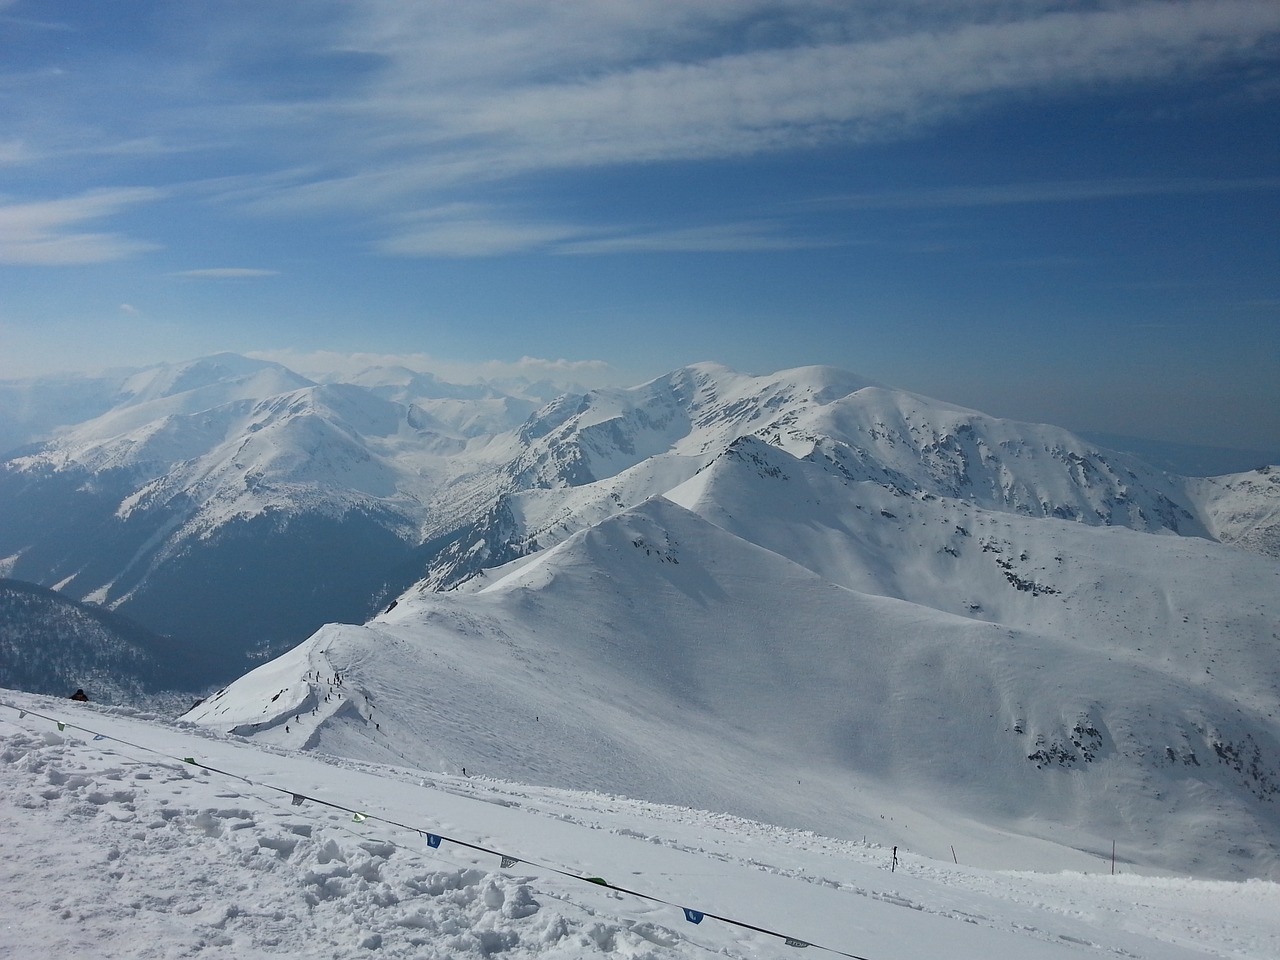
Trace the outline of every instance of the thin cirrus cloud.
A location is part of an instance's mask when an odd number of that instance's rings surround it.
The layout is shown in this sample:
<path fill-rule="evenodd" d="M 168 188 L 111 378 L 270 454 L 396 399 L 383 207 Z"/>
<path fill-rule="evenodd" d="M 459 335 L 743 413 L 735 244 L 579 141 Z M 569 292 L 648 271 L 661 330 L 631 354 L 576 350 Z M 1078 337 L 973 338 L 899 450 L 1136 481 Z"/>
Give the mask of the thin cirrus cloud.
<path fill-rule="evenodd" d="M 1017 205 L 1024 204 L 1061 203 L 1134 197 L 1185 194 L 1212 194 L 1273 191 L 1280 190 L 1280 176 L 1215 180 L 1187 178 L 1163 178 L 1021 183 L 856 194 L 827 197 L 807 202 L 803 205 L 830 208 L 837 206 L 849 209 L 918 209 Z"/>
<path fill-rule="evenodd" d="M 155 244 L 112 233 L 82 232 L 79 228 L 83 223 L 109 218 L 137 205 L 158 201 L 166 195 L 160 189 L 136 187 L 98 190 L 67 198 L 0 205 L 0 263 L 11 265 L 32 265 L 49 266 L 100 263 L 125 259 L 157 248 Z"/>
<path fill-rule="evenodd" d="M 175 272 L 173 276 L 186 279 L 207 280 L 232 280 L 265 278 L 278 276 L 280 271 L 272 269 L 236 267 L 223 267 L 221 268 L 209 268 L 193 269 Z"/>
<path fill-rule="evenodd" d="M 551 224 L 526 223 L 483 217 L 473 217 L 463 219 L 431 220 L 410 227 L 375 244 L 375 248 L 384 254 L 406 257 L 438 257 L 461 258 L 494 256 L 545 248 L 582 232 L 575 228 Z"/>
<path fill-rule="evenodd" d="M 564 243 L 555 248 L 555 253 L 570 254 L 675 253 L 719 253 L 811 249 L 832 245 L 827 241 L 788 236 L 774 222 L 746 222 L 644 232 L 640 231 L 620 235 L 591 238 Z"/>
<path fill-rule="evenodd" d="M 604 229 L 558 223 L 546 224 L 509 217 L 497 209 L 480 210 L 465 204 L 458 204 L 413 217 L 412 225 L 375 245 L 380 252 L 397 256 L 426 256 L 456 258 L 471 258 L 537 251 L 565 255 L 682 252 L 736 252 L 812 248 L 827 244 L 786 235 L 780 224 L 770 221 L 740 222 L 671 229 L 633 227 Z"/>
<path fill-rule="evenodd" d="M 813 37 L 792 45 L 733 52 L 706 49 L 700 55 L 654 62 L 638 53 L 574 72 L 571 62 L 532 62 L 524 75 L 497 61 L 488 76 L 469 73 L 465 85 L 456 83 L 409 41 L 381 38 L 390 80 L 341 105 L 369 133 L 359 141 L 362 183 L 373 190 L 352 192 L 344 176 L 301 185 L 294 201 L 341 203 L 503 179 L 534 171 L 645 162 L 726 158 L 798 149 L 829 143 L 892 139 L 999 99 L 1051 95 L 1081 88 L 1195 74 L 1197 70 L 1255 56 L 1260 46 L 1280 32 L 1280 5 L 1254 0 L 1188 0 L 1129 4 L 1103 10 L 1039 12 L 1020 20 L 950 24 L 934 30 L 927 21 L 910 30 L 866 41 L 821 42 Z M 598 18 L 581 29 L 601 31 Z"/>
<path fill-rule="evenodd" d="M 599 210 L 601 222 L 581 226 L 551 189 L 535 195 L 545 214 L 435 217 L 430 211 L 554 172 L 732 159 L 905 138 L 942 122 L 998 105 L 1129 84 L 1193 79 L 1205 71 L 1273 55 L 1280 32 L 1280 5 L 1273 0 L 1118 0 L 1085 8 L 1065 0 L 968 0 L 960 5 L 903 0 L 569 0 L 551 5 L 499 0 L 481 4 L 355 0 L 325 8 L 331 16 L 245 12 L 231 22 L 191 18 L 191 34 L 170 39 L 159 81 L 102 121 L 102 142 L 63 147 L 64 157 L 98 151 L 117 163 L 172 156 L 172 182 L 182 182 L 185 158 L 216 145 L 263 159 L 223 181 L 201 181 L 207 166 L 186 180 L 188 188 L 244 210 L 283 217 L 326 212 L 366 219 L 352 229 L 379 233 L 371 249 L 390 257 L 488 257 L 529 250 L 584 254 L 677 250 L 787 249 L 801 241 L 754 225 L 667 223 L 645 231 Z M 155 194 L 138 189 L 100 191 L 65 200 L 0 207 L 0 262 L 33 264 L 94 263 L 133 256 L 152 247 L 122 234 L 77 229 L 85 221 L 116 215 Z M 52 149 L 38 139 L 50 126 L 41 118 L 0 146 L 0 162 L 24 163 Z M 73 104 L 94 99 L 76 95 L 74 70 L 58 86 Z M 281 71 L 297 68 L 307 81 L 283 82 Z M 71 129 L 97 130 L 97 117 Z M 891 197 L 880 206 L 910 205 Z"/>
<path fill-rule="evenodd" d="M 665 225 L 648 231 L 620 222 L 581 225 L 558 215 L 438 217 L 431 211 L 463 197 L 474 200 L 500 184 L 551 172 L 743 158 L 825 146 L 891 141 L 1003 102 L 1060 96 L 1080 90 L 1193 77 L 1199 72 L 1263 57 L 1280 37 L 1280 5 L 1268 0 L 1187 0 L 1117 3 L 1089 11 L 1053 3 L 1001 4 L 975 0 L 959 12 L 925 4 L 851 5 L 814 2 L 567 4 L 536 17 L 500 3 L 506 17 L 482 18 L 470 8 L 371 3 L 368 17 L 336 38 L 384 63 L 385 68 L 351 94 L 309 107 L 319 125 L 340 116 L 342 123 L 317 129 L 328 168 L 238 189 L 234 201 L 260 213 L 283 215 L 345 211 L 384 220 L 374 251 L 397 258 L 489 257 L 534 250 L 570 254 L 787 249 L 825 244 L 742 223 Z M 845 207 L 956 206 L 1099 199 L 1142 194 L 1272 189 L 1266 183 L 1116 182 L 1002 186 L 926 194 L 832 198 Z M 786 23 L 755 43 L 725 38 L 750 33 L 751 21 L 770 18 Z M 417 205 L 428 211 L 409 223 L 403 213 Z"/>

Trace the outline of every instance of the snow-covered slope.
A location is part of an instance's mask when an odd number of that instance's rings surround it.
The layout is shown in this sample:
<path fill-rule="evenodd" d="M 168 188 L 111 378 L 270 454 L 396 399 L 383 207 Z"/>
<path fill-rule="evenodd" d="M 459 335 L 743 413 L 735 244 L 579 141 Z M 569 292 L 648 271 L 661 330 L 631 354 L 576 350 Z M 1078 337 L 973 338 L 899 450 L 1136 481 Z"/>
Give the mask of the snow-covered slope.
<path fill-rule="evenodd" d="M 707 518 L 659 497 L 594 525 L 551 549 L 487 573 L 462 594 L 411 594 L 365 627 L 331 625 L 285 656 L 234 683 L 188 715 L 195 722 L 293 747 L 612 792 L 721 810 L 847 837 L 859 836 L 891 808 L 898 822 L 879 828 L 903 843 L 941 857 L 958 818 L 1098 852 L 1115 838 L 1127 859 L 1214 876 L 1274 875 L 1280 868 L 1280 770 L 1274 625 L 1280 618 L 1280 572 L 1273 563 L 1210 542 L 976 511 L 967 503 L 894 498 L 872 483 L 848 483 L 843 511 L 819 508 L 820 483 L 809 477 L 784 497 L 755 495 L 756 505 L 788 502 L 790 515 L 751 515 L 753 492 L 713 502 L 727 512 Z M 725 483 L 793 484 L 773 463 L 738 459 Z M 736 520 L 759 537 L 755 543 L 727 528 Z M 690 504 L 706 510 L 706 484 Z M 955 600 L 921 603 L 912 592 Z M 927 582 L 907 588 L 914 571 Z"/>
<path fill-rule="evenodd" d="M 1197 502 L 1211 535 L 1222 542 L 1233 544 L 1257 553 L 1280 559 L 1280 465 L 1228 476 L 1190 480 L 1188 484 L 1191 495 Z"/>
<path fill-rule="evenodd" d="M 1098 955 L 1175 960 L 1214 957 L 1269 960 L 1280 952 L 1280 886 L 1271 882 L 1230 883 L 1144 875 L 1125 862 L 1084 856 L 1054 844 L 1003 837 L 1004 870 L 976 869 L 969 861 L 971 846 L 984 840 L 971 824 L 956 823 L 944 862 L 899 844 L 896 866 L 885 819 L 869 825 L 866 838 L 841 840 L 716 814 L 607 795 L 539 788 L 476 777 L 333 760 L 89 706 L 0 691 L 0 815 L 10 870 L 0 872 L 0 953 L 6 956 L 227 957 L 546 958 L 751 958 L 841 955 L 877 960 L 907 957 L 1060 960 Z"/>

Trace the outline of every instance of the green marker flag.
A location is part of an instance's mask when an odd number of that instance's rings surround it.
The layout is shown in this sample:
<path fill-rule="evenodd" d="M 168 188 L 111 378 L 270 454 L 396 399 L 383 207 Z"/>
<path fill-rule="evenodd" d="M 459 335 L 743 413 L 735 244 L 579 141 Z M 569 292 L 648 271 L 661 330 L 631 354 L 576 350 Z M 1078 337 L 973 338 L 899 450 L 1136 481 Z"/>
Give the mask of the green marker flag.
<path fill-rule="evenodd" d="M 367 814 L 361 813 L 353 813 L 353 822 L 360 823 L 365 822 L 368 818 Z"/>
<path fill-rule="evenodd" d="M 582 877 L 581 879 L 587 882 L 607 887 L 611 885 L 606 880 L 600 877 Z"/>
<path fill-rule="evenodd" d="M 61 721 L 57 721 L 56 724 L 58 731 L 62 732 L 65 731 L 66 727 L 65 723 Z"/>

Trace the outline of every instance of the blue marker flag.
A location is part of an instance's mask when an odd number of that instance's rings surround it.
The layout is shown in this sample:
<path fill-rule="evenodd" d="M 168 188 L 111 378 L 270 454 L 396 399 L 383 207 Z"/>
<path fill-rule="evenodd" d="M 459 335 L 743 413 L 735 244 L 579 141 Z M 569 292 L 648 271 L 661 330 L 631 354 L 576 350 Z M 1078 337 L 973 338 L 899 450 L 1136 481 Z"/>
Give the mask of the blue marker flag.
<path fill-rule="evenodd" d="M 704 914 L 702 912 L 688 908 L 682 908 L 686 919 L 689 923 L 697 924 L 701 923 L 704 918 Z"/>
<path fill-rule="evenodd" d="M 440 846 L 442 837 L 429 833 L 426 836 L 426 845 L 431 848 L 437 848 Z"/>

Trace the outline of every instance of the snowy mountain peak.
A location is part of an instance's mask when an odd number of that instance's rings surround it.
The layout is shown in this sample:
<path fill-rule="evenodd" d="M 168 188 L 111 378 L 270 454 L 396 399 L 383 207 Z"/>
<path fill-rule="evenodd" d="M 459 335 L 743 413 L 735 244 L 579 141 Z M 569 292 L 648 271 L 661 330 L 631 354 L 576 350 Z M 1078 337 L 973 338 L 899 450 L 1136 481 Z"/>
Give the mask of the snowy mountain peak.
<path fill-rule="evenodd" d="M 172 396 L 213 386 L 241 382 L 273 373 L 282 382 L 309 382 L 281 365 L 267 361 L 257 360 L 230 353 L 221 353 L 179 364 L 163 364 L 138 373 L 125 381 L 123 392 L 135 403 L 144 403 L 150 400 Z"/>

